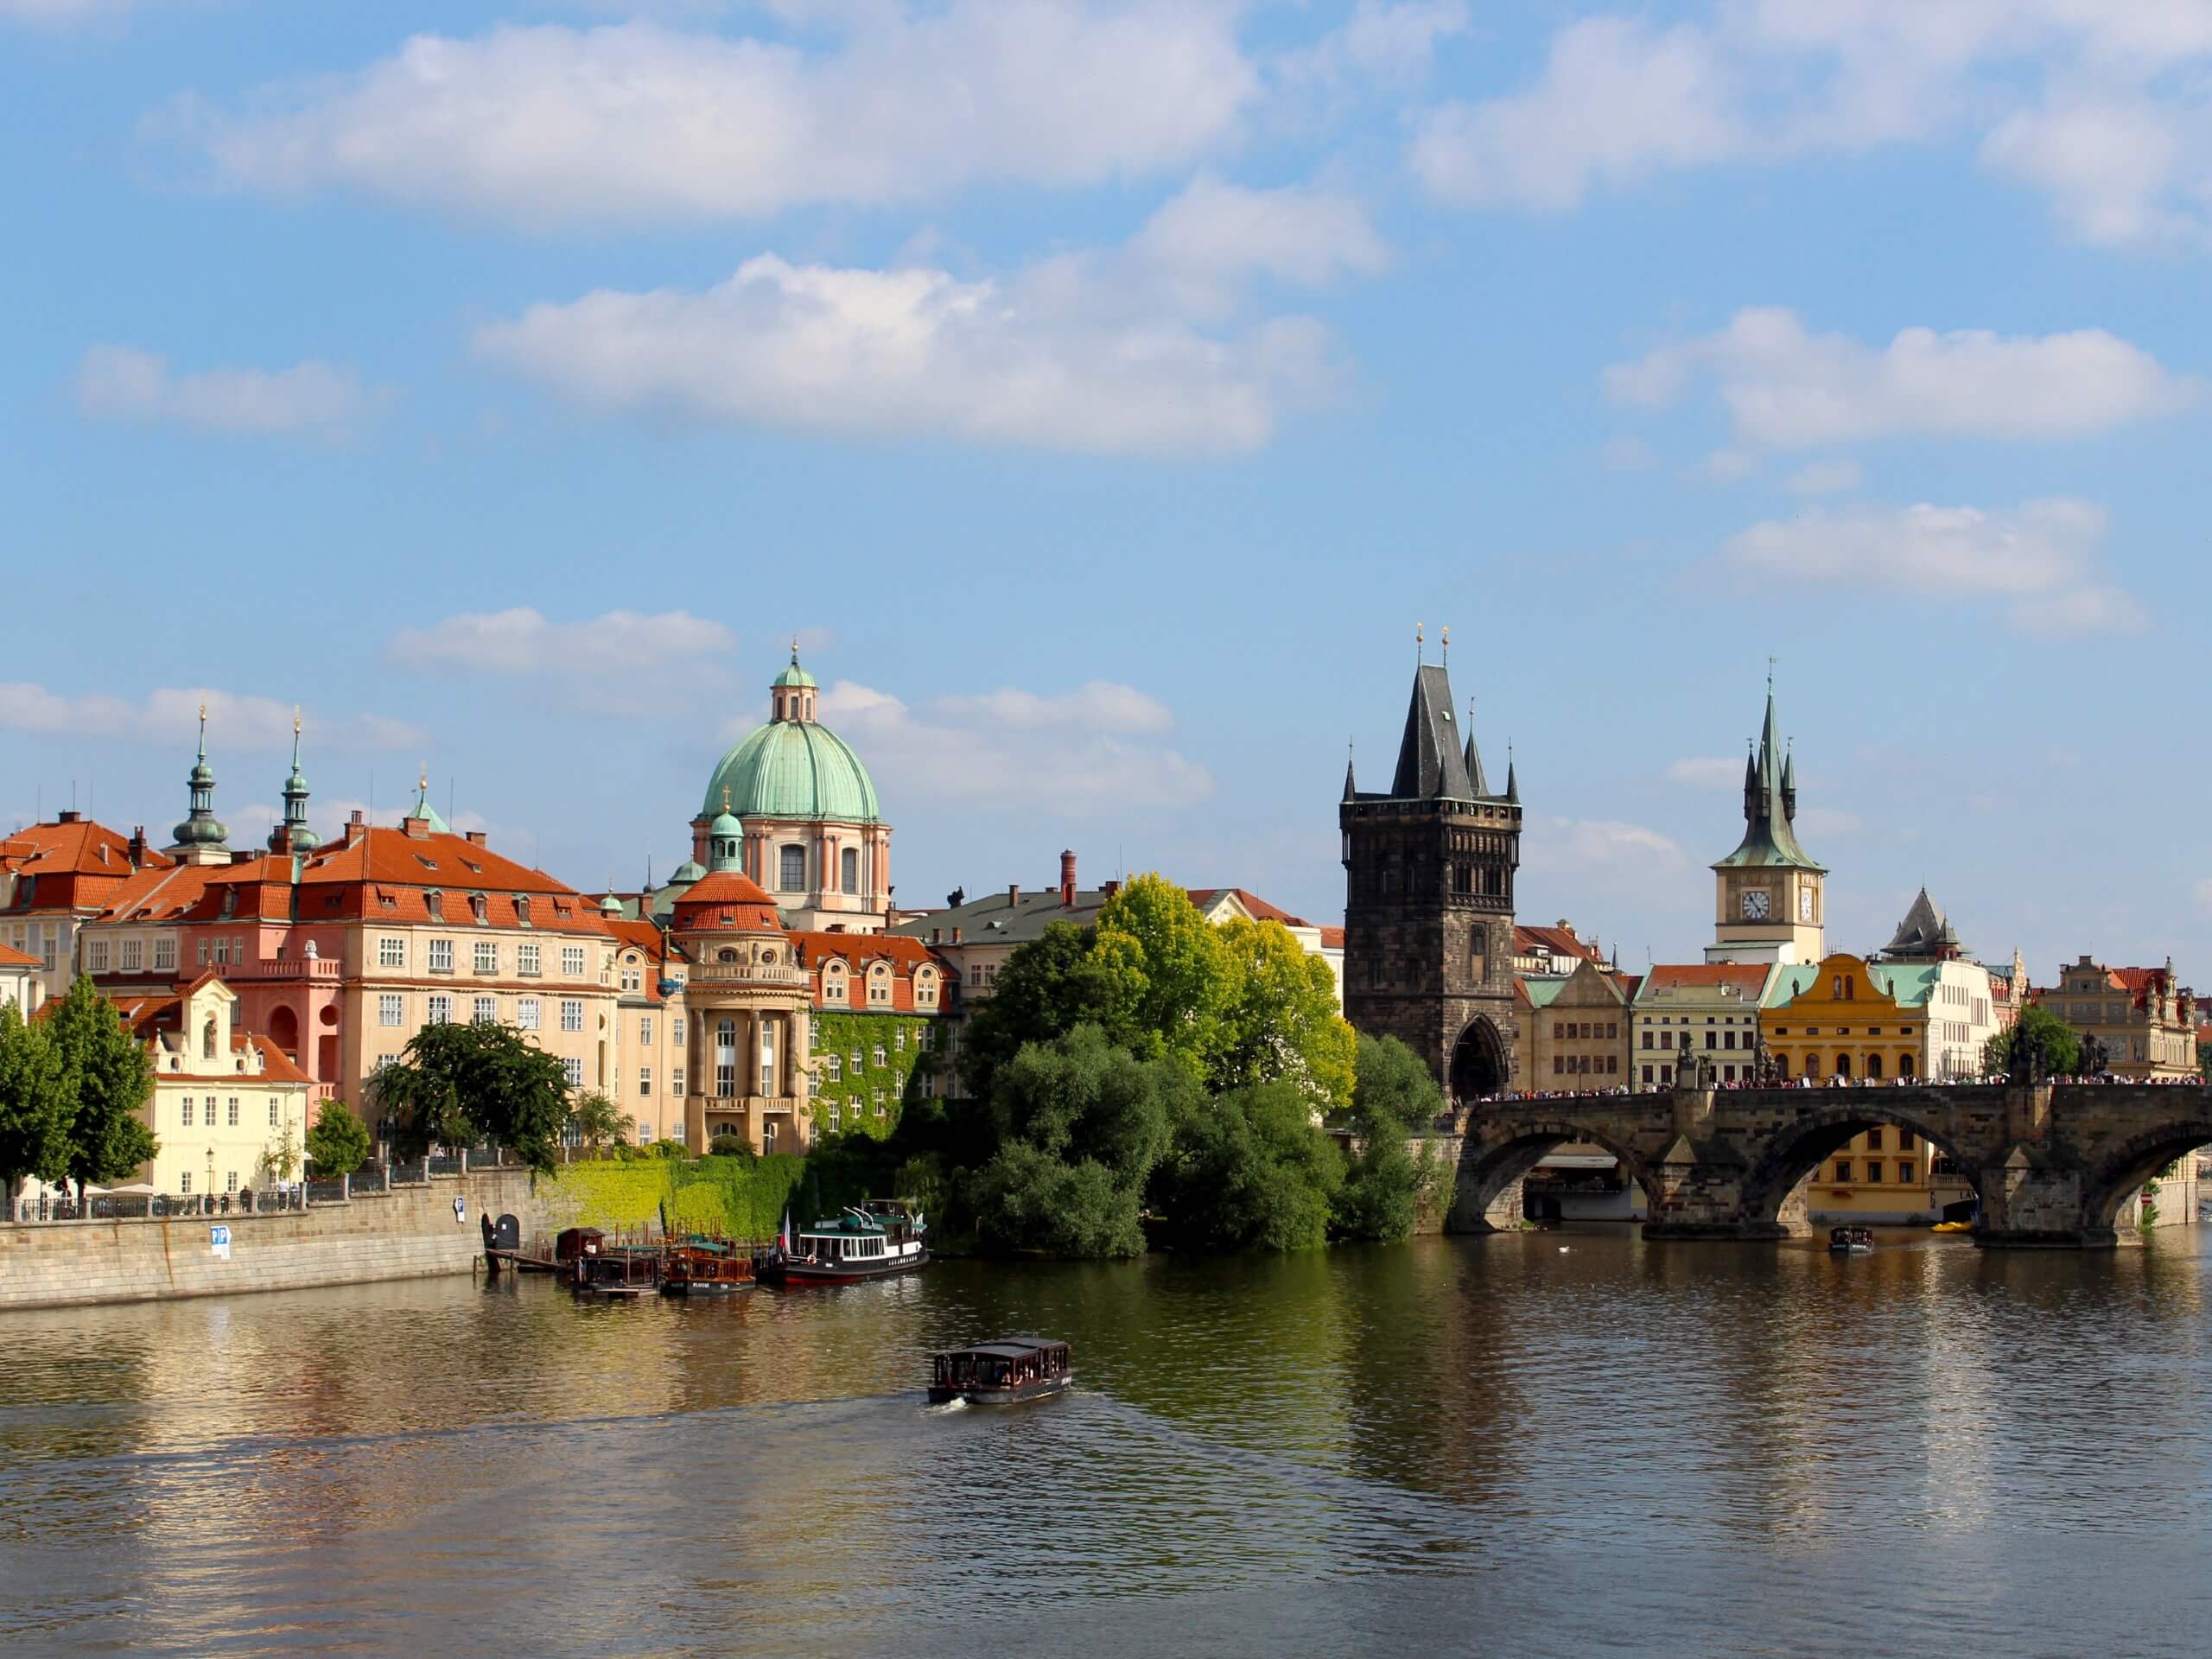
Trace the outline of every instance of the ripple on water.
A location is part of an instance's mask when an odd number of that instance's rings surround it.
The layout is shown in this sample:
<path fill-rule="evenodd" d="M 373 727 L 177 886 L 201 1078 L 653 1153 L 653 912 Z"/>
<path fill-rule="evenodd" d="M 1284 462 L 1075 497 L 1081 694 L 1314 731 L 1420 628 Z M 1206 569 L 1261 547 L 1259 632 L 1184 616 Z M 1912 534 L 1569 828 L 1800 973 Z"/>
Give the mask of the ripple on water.
<path fill-rule="evenodd" d="M 1071 1652 L 1373 1651 L 1459 1630 L 1526 1652 L 1801 1653 L 1958 1643 L 2026 1652 L 2182 1650 L 2207 1530 L 2205 1264 L 2192 1232 L 2114 1256 L 1999 1256 L 1906 1234 L 1866 1259 L 1791 1247 L 1648 1246 L 1625 1235 L 1449 1241 L 1284 1259 L 998 1267 L 945 1262 L 918 1278 L 840 1292 L 629 1307 L 575 1304 L 544 1284 L 436 1282 L 9 1319 L 0 1368 L 0 1635 L 14 1646 L 169 1652 L 507 1650 L 543 1654 L 968 1652 L 976 1630 L 1060 1619 Z M 918 1395 L 931 1348 L 1011 1330 L 1046 1330 L 1076 1344 L 1077 1389 L 1014 1411 L 930 1411 Z"/>

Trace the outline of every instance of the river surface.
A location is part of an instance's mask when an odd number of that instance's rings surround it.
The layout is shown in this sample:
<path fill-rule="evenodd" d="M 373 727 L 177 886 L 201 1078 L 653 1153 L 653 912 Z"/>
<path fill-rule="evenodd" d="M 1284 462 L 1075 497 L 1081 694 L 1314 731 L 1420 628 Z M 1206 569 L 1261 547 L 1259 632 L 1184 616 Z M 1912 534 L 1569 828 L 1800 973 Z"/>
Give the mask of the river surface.
<path fill-rule="evenodd" d="M 1996 1253 L 1902 1231 L 1871 1257 L 1834 1258 L 1820 1247 L 1659 1243 L 1598 1228 L 1266 1259 L 1003 1266 L 947 1261 L 910 1280 L 708 1304 L 579 1305 L 544 1281 L 447 1281 L 0 1318 L 0 1649 L 9 1652 L 1020 1656 L 1191 1654 L 2140 1655 L 2203 1651 L 2212 1638 L 2210 1229 L 2169 1230 L 2153 1247 L 2101 1255 Z M 931 1348 L 1022 1330 L 1073 1342 L 1078 1390 L 1012 1411 L 926 1410 L 919 1391 Z"/>

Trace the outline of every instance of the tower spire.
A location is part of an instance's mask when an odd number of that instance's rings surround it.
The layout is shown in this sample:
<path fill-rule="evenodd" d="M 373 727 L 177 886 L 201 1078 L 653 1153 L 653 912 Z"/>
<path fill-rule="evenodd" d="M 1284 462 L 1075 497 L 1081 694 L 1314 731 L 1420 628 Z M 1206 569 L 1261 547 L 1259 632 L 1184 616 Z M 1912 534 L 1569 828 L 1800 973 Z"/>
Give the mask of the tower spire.
<path fill-rule="evenodd" d="M 188 811 L 187 819 L 175 826 L 173 851 L 184 861 L 200 863 L 227 863 L 231 860 L 227 844 L 227 828 L 215 817 L 213 799 L 216 779 L 207 762 L 206 742 L 207 706 L 203 701 L 200 706 L 196 761 L 188 776 Z"/>
<path fill-rule="evenodd" d="M 282 791 L 284 804 L 283 823 L 272 830 L 268 843 L 272 852 L 282 849 L 296 855 L 313 851 L 321 845 L 321 839 L 308 826 L 308 787 L 301 767 L 302 716 L 296 705 L 293 722 L 293 742 L 291 768 Z"/>

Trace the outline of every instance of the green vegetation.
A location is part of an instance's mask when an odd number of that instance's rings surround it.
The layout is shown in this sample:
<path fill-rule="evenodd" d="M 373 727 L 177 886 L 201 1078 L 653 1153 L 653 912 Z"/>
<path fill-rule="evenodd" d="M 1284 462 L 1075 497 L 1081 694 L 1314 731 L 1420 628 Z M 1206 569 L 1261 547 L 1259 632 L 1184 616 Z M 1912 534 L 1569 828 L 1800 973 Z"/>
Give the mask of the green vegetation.
<path fill-rule="evenodd" d="M 325 1179 L 341 1177 L 357 1171 L 366 1160 L 372 1144 L 369 1132 L 345 1102 L 334 1099 L 324 1103 L 306 1139 L 306 1153 L 317 1174 Z"/>
<path fill-rule="evenodd" d="M 118 1181 L 153 1158 L 159 1144 L 140 1116 L 153 1090 L 154 1074 L 146 1049 L 130 1034 L 113 1004 L 99 994 L 90 977 L 81 976 L 42 1022 L 60 1059 L 66 1117 L 60 1173 L 77 1183 L 80 1203 L 86 1184 Z"/>
<path fill-rule="evenodd" d="M 2015 1024 L 1990 1039 L 1985 1049 L 1985 1070 L 1992 1075 L 2015 1075 L 2027 1071 L 2031 1061 L 2035 1074 L 2042 1077 L 2075 1074 L 2081 1061 L 2081 1042 L 2076 1033 L 2042 1004 L 2031 1003 L 2023 1009 Z"/>
<path fill-rule="evenodd" d="M 642 1159 L 627 1162 L 598 1160 L 561 1166 L 540 1188 L 550 1219 L 559 1225 L 582 1224 L 620 1232 L 645 1228 L 664 1212 L 671 1230 L 704 1232 L 761 1242 L 774 1236 L 787 1206 L 794 1211 L 794 1221 L 809 1221 L 801 1189 L 809 1173 L 808 1160 L 794 1155 L 772 1154 L 756 1158 Z"/>
<path fill-rule="evenodd" d="M 1132 880 L 1107 903 L 1090 930 L 1058 924 L 1011 955 L 963 1035 L 960 1071 L 968 1097 L 910 1111 L 883 1160 L 903 1193 L 925 1181 L 940 1198 L 942 1226 L 987 1249 L 1077 1255 L 1131 1255 L 1152 1239 L 1192 1251 L 1311 1249 L 1335 1238 L 1402 1239 L 1409 1234 L 1432 1171 L 1408 1150 L 1408 1130 L 1431 1122 L 1443 1103 L 1422 1062 L 1402 1044 L 1361 1042 L 1337 1012 L 1330 971 L 1277 923 L 1207 924 L 1181 889 L 1154 874 Z"/>
<path fill-rule="evenodd" d="M 810 1105 L 817 1133 L 887 1139 L 894 1134 L 926 1055 L 931 1021 L 909 1014 L 818 1011 L 810 1018 L 810 1041 L 817 1068 L 817 1090 Z"/>
<path fill-rule="evenodd" d="M 636 1118 L 620 1111 L 616 1103 L 603 1092 L 591 1091 L 578 1097 L 569 1113 L 569 1122 L 582 1146 L 594 1150 L 630 1141 L 636 1130 Z"/>
<path fill-rule="evenodd" d="M 59 1180 L 67 1166 L 67 1131 L 74 1107 L 67 1084 L 65 1060 L 46 1023 L 28 1024 L 12 1001 L 0 1005 L 0 1182 L 4 1182 L 10 1209 L 23 1179 Z"/>
<path fill-rule="evenodd" d="M 489 1141 L 514 1150 L 532 1169 L 548 1173 L 556 1165 L 561 1135 L 569 1118 L 569 1092 L 560 1060 L 506 1027 L 487 1023 L 429 1025 L 416 1033 L 398 1061 L 377 1071 L 370 1084 L 372 1106 L 395 1121 L 394 1148 L 402 1159 L 419 1158 L 432 1144 L 464 1147 Z"/>

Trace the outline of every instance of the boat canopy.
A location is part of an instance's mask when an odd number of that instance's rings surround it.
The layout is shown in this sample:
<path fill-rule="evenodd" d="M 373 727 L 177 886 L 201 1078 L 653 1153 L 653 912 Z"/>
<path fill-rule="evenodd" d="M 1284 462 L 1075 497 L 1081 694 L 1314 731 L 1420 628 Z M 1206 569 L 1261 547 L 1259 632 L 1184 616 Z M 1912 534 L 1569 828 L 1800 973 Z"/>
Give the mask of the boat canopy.
<path fill-rule="evenodd" d="M 934 1357 L 950 1359 L 976 1357 L 1011 1360 L 1030 1357 L 1041 1354 L 1066 1351 L 1068 1344 L 1063 1342 L 1035 1338 L 1009 1338 L 944 1351 Z"/>

